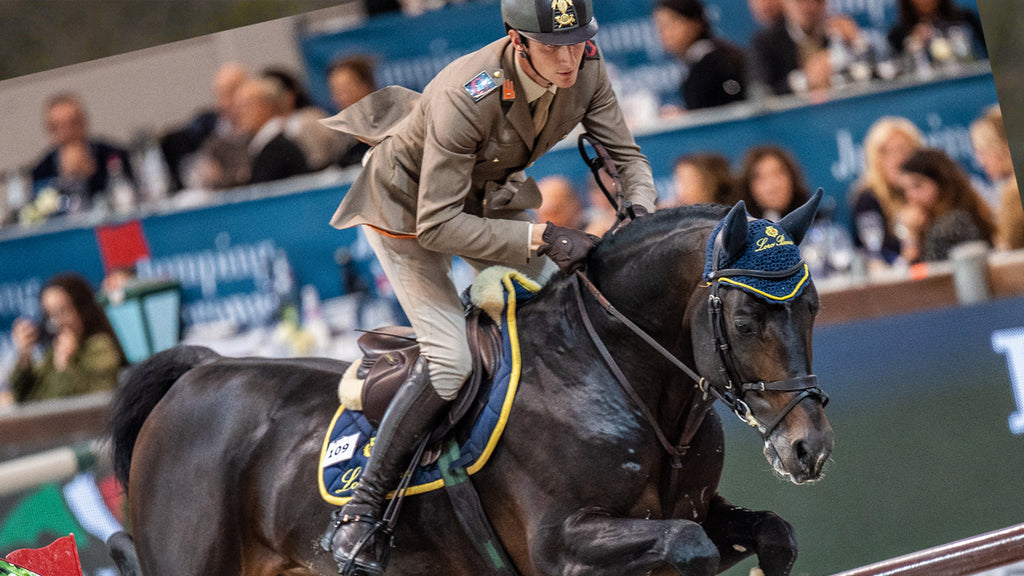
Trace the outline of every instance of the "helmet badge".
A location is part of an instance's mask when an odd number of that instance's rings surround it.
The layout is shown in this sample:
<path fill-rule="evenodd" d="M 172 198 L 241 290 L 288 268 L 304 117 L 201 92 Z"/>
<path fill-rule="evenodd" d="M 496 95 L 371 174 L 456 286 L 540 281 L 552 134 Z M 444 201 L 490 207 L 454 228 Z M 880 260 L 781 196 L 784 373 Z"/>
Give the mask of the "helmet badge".
<path fill-rule="evenodd" d="M 561 29 L 576 26 L 577 22 L 573 0 L 552 0 L 552 16 L 555 29 Z"/>

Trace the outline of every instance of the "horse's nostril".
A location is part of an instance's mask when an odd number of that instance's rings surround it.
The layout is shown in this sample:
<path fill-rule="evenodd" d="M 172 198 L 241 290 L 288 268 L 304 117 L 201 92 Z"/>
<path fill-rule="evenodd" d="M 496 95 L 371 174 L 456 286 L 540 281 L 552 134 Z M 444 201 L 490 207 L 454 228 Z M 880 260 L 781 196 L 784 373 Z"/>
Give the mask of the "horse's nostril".
<path fill-rule="evenodd" d="M 792 447 L 797 461 L 806 469 L 810 469 L 811 463 L 811 455 L 806 443 L 804 440 L 797 440 Z"/>

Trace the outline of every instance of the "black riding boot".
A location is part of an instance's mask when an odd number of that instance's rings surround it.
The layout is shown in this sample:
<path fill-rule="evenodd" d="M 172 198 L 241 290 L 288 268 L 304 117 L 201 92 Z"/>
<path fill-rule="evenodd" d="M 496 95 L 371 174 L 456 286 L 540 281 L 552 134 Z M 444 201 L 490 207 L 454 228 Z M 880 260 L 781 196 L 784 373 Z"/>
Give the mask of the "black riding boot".
<path fill-rule="evenodd" d="M 438 396 L 430 383 L 426 360 L 421 356 L 417 361 L 412 373 L 396 394 L 380 424 L 372 450 L 372 455 L 360 478 L 360 485 L 356 488 L 351 500 L 337 513 L 325 539 L 334 531 L 329 539 L 334 558 L 338 563 L 340 573 L 347 576 L 361 572 L 369 576 L 383 575 L 382 549 L 387 543 L 378 538 L 382 513 L 388 493 L 395 489 L 403 472 L 407 469 L 411 458 L 419 444 L 430 431 L 447 402 Z"/>

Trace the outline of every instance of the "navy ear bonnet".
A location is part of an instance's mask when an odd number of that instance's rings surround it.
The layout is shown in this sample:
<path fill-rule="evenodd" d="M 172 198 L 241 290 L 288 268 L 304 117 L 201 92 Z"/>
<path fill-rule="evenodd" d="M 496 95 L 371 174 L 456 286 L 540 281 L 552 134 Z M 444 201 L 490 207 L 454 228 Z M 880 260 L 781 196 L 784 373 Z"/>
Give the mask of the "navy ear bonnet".
<path fill-rule="evenodd" d="M 731 259 L 723 249 L 717 267 L 712 266 L 715 241 L 726 222 L 724 218 L 715 227 L 707 241 L 703 279 L 710 281 L 713 269 L 717 271 L 736 269 L 772 272 L 786 271 L 795 267 L 802 261 L 798 247 L 785 230 L 776 223 L 762 219 L 748 222 L 747 239 L 744 252 L 737 258 Z M 718 278 L 721 283 L 738 287 L 771 302 L 785 301 L 798 296 L 810 278 L 809 268 L 805 264 L 795 269 L 794 273 L 783 278 L 764 278 L 740 275 L 731 275 Z"/>

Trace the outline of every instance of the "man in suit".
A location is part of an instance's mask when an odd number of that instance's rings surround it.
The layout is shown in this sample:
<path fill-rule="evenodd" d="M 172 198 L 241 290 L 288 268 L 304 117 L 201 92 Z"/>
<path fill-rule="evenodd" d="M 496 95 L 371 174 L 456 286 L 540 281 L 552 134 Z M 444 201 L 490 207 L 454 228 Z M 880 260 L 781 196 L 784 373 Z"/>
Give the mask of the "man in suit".
<path fill-rule="evenodd" d="M 835 41 L 840 43 L 843 49 L 852 52 L 860 49 L 865 41 L 856 23 L 850 17 L 839 15 L 829 17 L 826 0 L 782 0 L 783 17 L 768 28 L 759 30 L 751 40 L 751 81 L 766 87 L 775 94 L 801 93 L 829 88 L 834 72 L 830 60 L 829 49 Z"/>
<path fill-rule="evenodd" d="M 132 179 L 131 168 L 126 150 L 90 136 L 87 114 L 78 96 L 71 93 L 61 93 L 48 98 L 44 111 L 44 121 L 52 146 L 45 156 L 32 170 L 33 188 L 38 191 L 51 184 L 66 198 L 61 210 L 72 213 L 88 210 L 98 196 L 102 203 L 109 181 L 108 163 L 117 162 L 127 178 Z"/>
<path fill-rule="evenodd" d="M 450 276 L 452 255 L 458 255 L 478 269 L 497 263 L 517 268 L 543 283 L 559 267 L 569 273 L 582 265 L 595 240 L 581 231 L 530 222 L 529 210 L 542 203 L 537 185 L 522 172 L 580 123 L 606 146 L 622 178 L 627 197 L 640 214 L 653 211 L 656 194 L 649 164 L 626 127 L 597 47 L 588 41 L 597 31 L 591 0 L 572 0 L 554 3 L 529 0 L 502 0 L 501 8 L 508 35 L 453 62 L 434 78 L 421 95 L 394 85 L 369 95 L 324 123 L 372 144 L 363 168 L 330 222 L 339 229 L 363 224 L 372 229 L 367 235 L 417 335 L 422 354 L 411 378 L 399 391 L 380 424 L 371 459 L 351 500 L 342 509 L 321 544 L 332 549 L 341 569 L 379 575 L 384 569 L 372 537 L 384 502 L 415 447 L 448 402 L 455 398 L 471 367 L 460 298 Z"/>
<path fill-rule="evenodd" d="M 302 150 L 284 134 L 283 101 L 285 97 L 283 86 L 269 79 L 261 77 L 247 81 L 239 87 L 236 97 L 239 130 L 251 136 L 248 146 L 251 159 L 250 183 L 259 183 L 286 178 L 307 172 L 308 166 Z"/>

